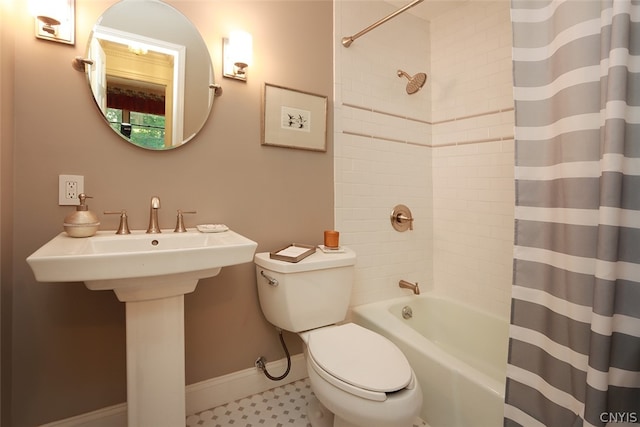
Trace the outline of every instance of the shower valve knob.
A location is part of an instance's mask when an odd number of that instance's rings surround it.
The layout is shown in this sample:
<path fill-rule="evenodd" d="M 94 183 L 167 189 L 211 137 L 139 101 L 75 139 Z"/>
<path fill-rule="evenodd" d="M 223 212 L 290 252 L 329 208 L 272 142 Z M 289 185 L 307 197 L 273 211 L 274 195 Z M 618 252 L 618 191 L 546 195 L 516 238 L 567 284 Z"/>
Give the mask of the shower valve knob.
<path fill-rule="evenodd" d="M 403 205 L 396 205 L 392 211 L 390 216 L 391 224 L 395 230 L 401 232 L 409 230 L 413 230 L 413 225 L 414 219 L 410 210 L 407 206 Z"/>

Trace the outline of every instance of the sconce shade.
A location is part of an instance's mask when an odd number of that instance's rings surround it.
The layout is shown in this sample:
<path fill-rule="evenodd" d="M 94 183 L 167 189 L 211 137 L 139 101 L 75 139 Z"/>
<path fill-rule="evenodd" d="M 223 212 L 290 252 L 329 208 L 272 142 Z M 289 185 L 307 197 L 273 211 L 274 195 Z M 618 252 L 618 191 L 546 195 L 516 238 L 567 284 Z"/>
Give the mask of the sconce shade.
<path fill-rule="evenodd" d="M 248 33 L 241 31 L 235 31 L 230 34 L 229 39 L 231 51 L 231 59 L 235 65 L 237 63 L 247 66 L 252 65 L 252 36 Z"/>
<path fill-rule="evenodd" d="M 223 39 L 224 46 L 223 53 L 223 76 L 246 81 L 246 75 L 247 69 L 252 63 L 252 37 L 249 33 L 242 31 L 232 31 L 227 39 Z"/>

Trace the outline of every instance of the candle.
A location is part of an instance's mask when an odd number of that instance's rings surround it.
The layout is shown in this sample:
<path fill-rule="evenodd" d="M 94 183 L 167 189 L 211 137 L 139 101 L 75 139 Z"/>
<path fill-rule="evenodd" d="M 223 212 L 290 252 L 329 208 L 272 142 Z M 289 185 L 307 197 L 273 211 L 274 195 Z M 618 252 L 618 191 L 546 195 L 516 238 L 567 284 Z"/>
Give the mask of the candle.
<path fill-rule="evenodd" d="M 324 246 L 328 248 L 338 248 L 339 246 L 339 232 L 334 230 L 328 230 L 324 231 Z"/>

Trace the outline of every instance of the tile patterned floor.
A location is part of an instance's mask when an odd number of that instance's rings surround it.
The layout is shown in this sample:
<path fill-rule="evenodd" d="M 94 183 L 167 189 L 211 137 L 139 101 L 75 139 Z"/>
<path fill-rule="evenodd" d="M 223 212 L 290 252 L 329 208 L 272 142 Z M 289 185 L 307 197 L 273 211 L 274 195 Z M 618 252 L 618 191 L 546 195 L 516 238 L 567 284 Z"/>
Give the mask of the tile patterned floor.
<path fill-rule="evenodd" d="M 308 398 L 313 394 L 307 379 L 289 384 L 221 406 L 207 410 L 188 417 L 186 421 L 187 427 L 311 427 L 306 416 L 306 407 Z M 424 421 L 417 419 L 412 427 L 428 427 Z"/>

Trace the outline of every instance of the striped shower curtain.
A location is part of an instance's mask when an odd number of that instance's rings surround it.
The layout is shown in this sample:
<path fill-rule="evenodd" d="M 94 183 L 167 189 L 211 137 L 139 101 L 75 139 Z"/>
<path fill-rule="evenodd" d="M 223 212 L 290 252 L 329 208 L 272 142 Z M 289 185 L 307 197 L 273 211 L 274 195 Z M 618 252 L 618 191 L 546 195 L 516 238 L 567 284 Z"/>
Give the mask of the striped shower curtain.
<path fill-rule="evenodd" d="M 504 425 L 571 427 L 640 424 L 640 0 L 512 0 L 514 91 L 516 107 L 516 225 L 511 322 Z"/>

